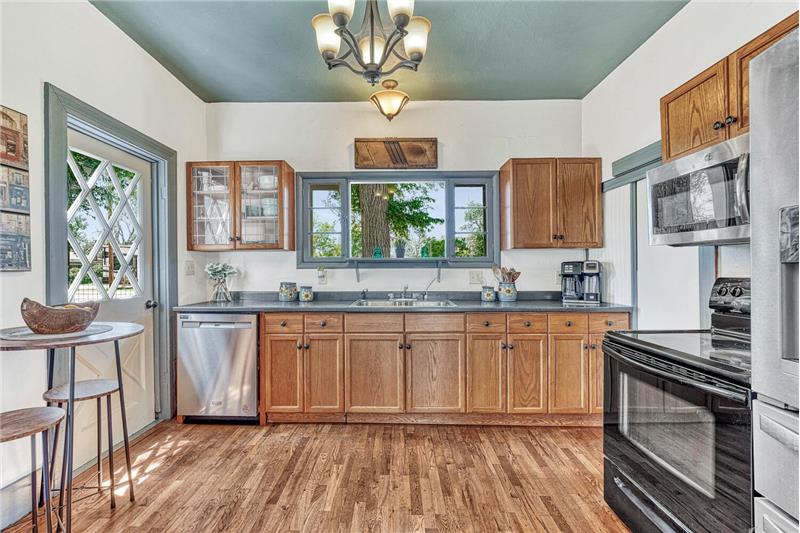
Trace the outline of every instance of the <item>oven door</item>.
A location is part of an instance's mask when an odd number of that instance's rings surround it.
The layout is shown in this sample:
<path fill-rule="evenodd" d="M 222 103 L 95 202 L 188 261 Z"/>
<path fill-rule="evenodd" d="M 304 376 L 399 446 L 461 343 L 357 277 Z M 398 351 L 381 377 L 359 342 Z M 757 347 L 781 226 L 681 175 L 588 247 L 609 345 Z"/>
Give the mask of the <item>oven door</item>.
<path fill-rule="evenodd" d="M 648 172 L 650 245 L 694 245 L 704 243 L 746 242 L 750 237 L 749 190 L 748 170 L 749 156 L 749 138 L 743 136 L 663 165 Z"/>
<path fill-rule="evenodd" d="M 603 344 L 605 360 L 604 446 L 605 466 L 605 498 L 614 511 L 635 531 L 745 532 L 751 527 L 751 416 L 748 390 L 687 368 L 647 356 L 606 339 Z"/>

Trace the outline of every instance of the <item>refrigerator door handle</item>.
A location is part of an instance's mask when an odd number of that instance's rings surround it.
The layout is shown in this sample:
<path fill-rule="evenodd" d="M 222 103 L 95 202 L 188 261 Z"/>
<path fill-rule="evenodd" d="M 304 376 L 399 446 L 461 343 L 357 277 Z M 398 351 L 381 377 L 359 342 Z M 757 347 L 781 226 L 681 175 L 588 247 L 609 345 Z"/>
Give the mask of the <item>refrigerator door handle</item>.
<path fill-rule="evenodd" d="M 735 179 L 735 213 L 740 219 L 742 223 L 750 223 L 749 204 L 749 200 L 747 191 L 748 181 L 749 153 L 740 155 L 737 167 L 737 171 Z"/>

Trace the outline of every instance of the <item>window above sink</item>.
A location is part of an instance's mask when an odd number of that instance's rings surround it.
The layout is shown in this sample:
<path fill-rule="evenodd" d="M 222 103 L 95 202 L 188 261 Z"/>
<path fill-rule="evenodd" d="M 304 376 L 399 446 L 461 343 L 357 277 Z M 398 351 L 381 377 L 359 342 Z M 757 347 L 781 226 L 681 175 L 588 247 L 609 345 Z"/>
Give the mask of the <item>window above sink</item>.
<path fill-rule="evenodd" d="M 497 220 L 497 172 L 411 172 L 362 172 L 346 175 L 322 173 L 307 173 L 299 176 L 297 234 L 298 268 L 360 268 L 487 267 L 499 261 L 499 224 Z"/>

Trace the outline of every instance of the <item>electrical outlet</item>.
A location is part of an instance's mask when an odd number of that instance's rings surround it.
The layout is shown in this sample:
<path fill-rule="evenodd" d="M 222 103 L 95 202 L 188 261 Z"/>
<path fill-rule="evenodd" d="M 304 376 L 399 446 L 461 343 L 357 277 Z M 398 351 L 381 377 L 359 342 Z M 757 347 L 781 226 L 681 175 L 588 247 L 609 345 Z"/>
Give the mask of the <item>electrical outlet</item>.
<path fill-rule="evenodd" d="M 187 276 L 194 276 L 195 274 L 195 264 L 193 260 L 189 259 L 187 259 L 186 261 L 185 259 L 184 270 L 184 274 Z"/>
<path fill-rule="evenodd" d="M 556 269 L 555 274 L 554 282 L 556 286 L 560 286 L 561 284 L 562 278 L 561 271 Z"/>
<path fill-rule="evenodd" d="M 478 270 L 469 270 L 469 283 L 472 284 L 483 285 L 483 275 L 482 271 Z"/>

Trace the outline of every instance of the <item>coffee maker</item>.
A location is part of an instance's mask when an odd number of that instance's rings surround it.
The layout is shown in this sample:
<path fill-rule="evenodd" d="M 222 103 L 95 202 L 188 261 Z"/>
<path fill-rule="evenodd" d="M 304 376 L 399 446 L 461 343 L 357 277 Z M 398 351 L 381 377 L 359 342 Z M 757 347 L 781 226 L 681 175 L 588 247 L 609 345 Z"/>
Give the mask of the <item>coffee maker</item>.
<path fill-rule="evenodd" d="M 601 281 L 601 265 L 599 261 L 588 260 L 586 261 L 571 261 L 563 262 L 561 266 L 562 288 L 562 303 L 569 305 L 593 306 L 600 304 L 602 288 Z"/>

